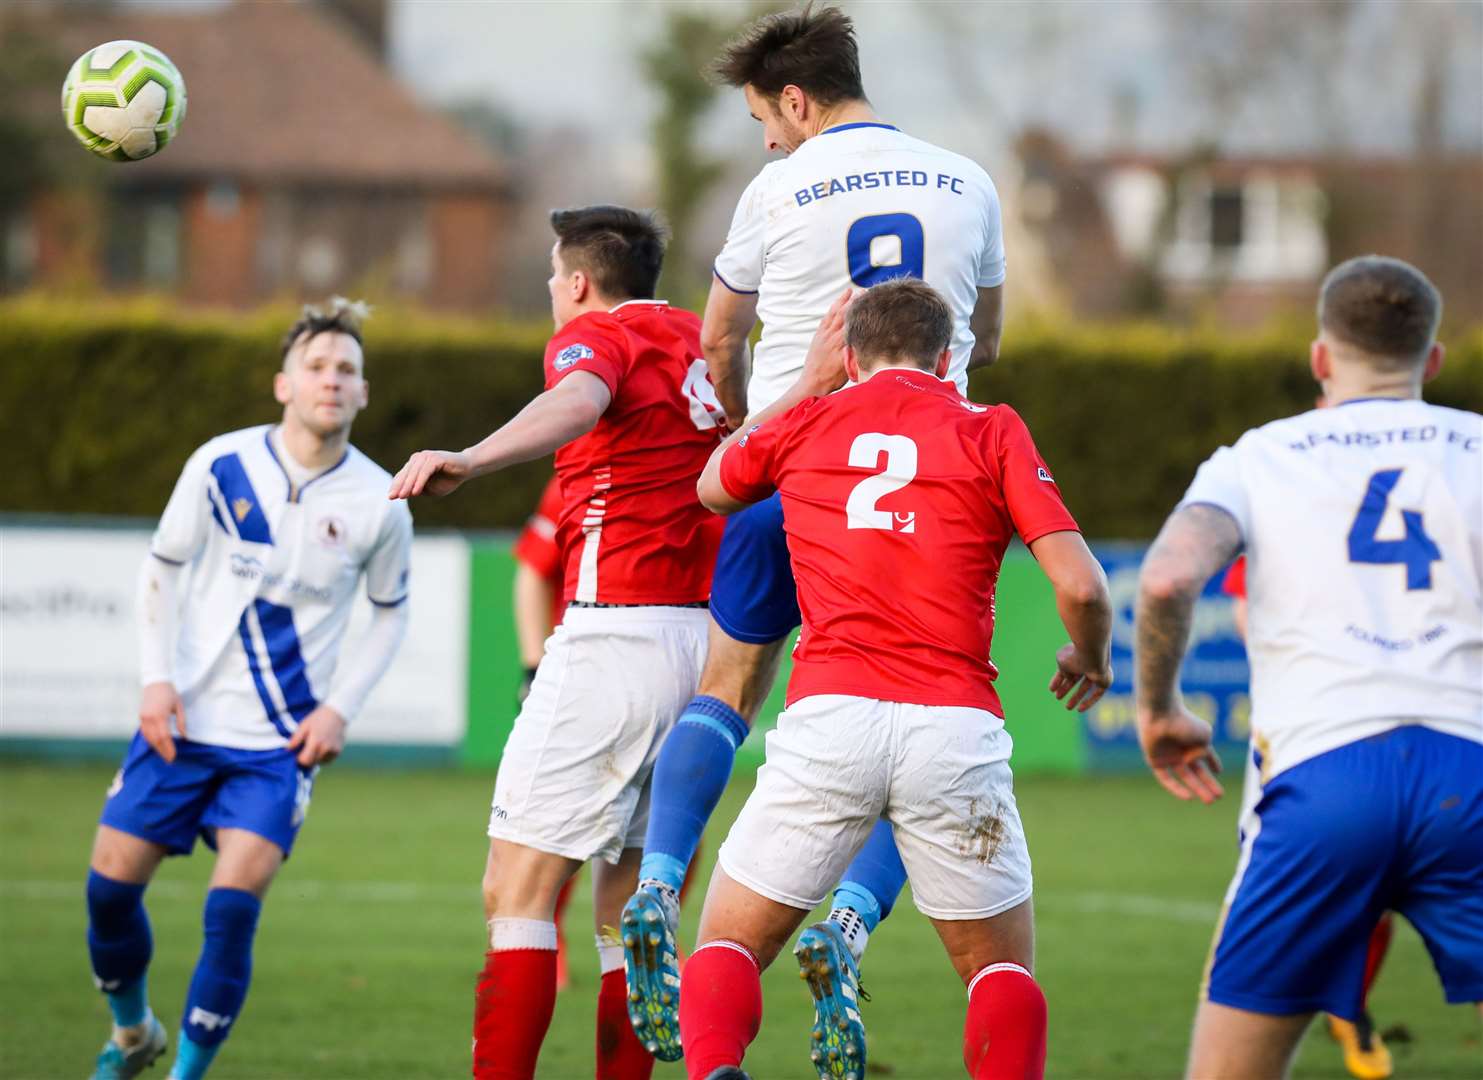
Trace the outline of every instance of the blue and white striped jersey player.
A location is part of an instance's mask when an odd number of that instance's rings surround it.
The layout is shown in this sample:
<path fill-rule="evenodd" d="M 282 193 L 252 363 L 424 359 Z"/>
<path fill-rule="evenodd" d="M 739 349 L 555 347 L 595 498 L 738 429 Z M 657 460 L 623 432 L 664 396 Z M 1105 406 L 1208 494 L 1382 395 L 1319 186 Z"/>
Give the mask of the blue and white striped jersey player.
<path fill-rule="evenodd" d="M 949 301 L 955 315 L 948 377 L 963 393 L 968 370 L 997 358 L 1005 265 L 998 195 L 987 173 L 971 160 L 908 135 L 878 118 L 863 91 L 853 22 L 836 8 L 806 8 L 761 17 L 725 48 L 714 67 L 722 80 L 741 89 L 769 149 L 787 155 L 765 166 L 743 193 L 719 258 L 704 316 L 702 342 L 711 378 L 733 429 L 780 398 L 799 378 L 811 340 L 832 302 L 846 290 L 904 276 L 922 277 Z M 779 498 L 775 496 L 729 518 L 714 573 L 707 661 L 698 692 L 667 739 L 657 762 L 640 886 L 627 911 L 628 929 L 651 928 L 661 914 L 666 932 L 655 956 L 646 955 L 651 933 L 629 933 L 641 950 L 629 950 L 630 985 L 642 995 L 635 1026 L 646 1043 L 670 1015 L 656 1001 L 671 977 L 677 892 L 702 831 L 730 777 L 734 755 L 772 687 L 787 636 L 801 623 Z M 882 824 L 846 873 L 824 932 L 839 967 L 854 968 L 871 929 L 888 913 L 906 878 L 888 827 Z M 749 365 L 747 339 L 759 317 L 764 328 Z M 678 1056 L 678 1041 L 661 1046 L 661 1057 Z"/>
<path fill-rule="evenodd" d="M 1220 794 L 1208 725 L 1185 710 L 1177 686 L 1196 597 L 1210 576 L 1242 549 L 1246 552 L 1253 735 L 1261 792 L 1244 816 L 1242 850 L 1212 951 L 1187 1069 L 1200 1080 L 1283 1076 L 1313 1012 L 1354 1020 L 1360 1015 L 1369 938 L 1381 913 L 1397 910 L 1416 927 L 1429 951 L 1449 1003 L 1483 1003 L 1483 415 L 1424 403 L 1421 384 L 1440 370 L 1444 350 L 1435 340 L 1442 300 L 1424 274 L 1399 260 L 1369 255 L 1338 265 L 1323 283 L 1310 365 L 1330 407 L 1267 423 L 1214 454 L 1200 470 L 1147 557 L 1140 579 L 1136 635 L 1138 729 L 1145 754 L 1159 781 L 1176 796 L 1210 802 Z"/>
<path fill-rule="evenodd" d="M 407 506 L 384 498 L 391 476 L 347 442 L 353 419 L 368 402 L 360 329 L 364 308 L 338 298 L 325 311 L 311 309 L 287 332 L 273 394 L 283 406 L 282 423 L 232 432 L 209 441 L 189 457 L 151 542 L 138 585 L 138 627 L 142 656 L 140 726 L 104 803 L 87 881 L 88 942 L 95 979 L 107 996 L 115 1026 L 96 1063 L 97 1080 L 136 1076 L 166 1050 L 166 1033 L 148 1006 L 145 981 L 153 944 L 142 895 L 164 856 L 190 854 L 199 834 L 217 853 L 204 904 L 204 944 L 188 991 L 172 1080 L 198 1080 L 239 1020 L 250 978 L 253 941 L 263 895 L 290 851 L 305 817 L 317 770 L 341 753 L 347 727 L 394 656 L 406 631 L 412 525 Z M 374 614 L 343 664 L 336 661 L 362 577 Z"/>

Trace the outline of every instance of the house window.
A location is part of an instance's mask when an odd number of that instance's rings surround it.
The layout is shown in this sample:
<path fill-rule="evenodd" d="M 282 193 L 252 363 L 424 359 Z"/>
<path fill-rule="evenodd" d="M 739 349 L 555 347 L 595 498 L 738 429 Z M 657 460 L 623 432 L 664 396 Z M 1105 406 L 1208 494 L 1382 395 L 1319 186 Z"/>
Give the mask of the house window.
<path fill-rule="evenodd" d="M 105 264 L 109 281 L 118 286 L 169 289 L 179 284 L 181 273 L 181 216 L 175 199 L 169 196 L 154 194 L 119 193 L 112 201 L 106 237 Z"/>
<path fill-rule="evenodd" d="M 1209 199 L 1210 247 L 1217 251 L 1230 251 L 1242 247 L 1244 207 L 1243 194 L 1241 187 L 1222 187 L 1211 189 Z"/>

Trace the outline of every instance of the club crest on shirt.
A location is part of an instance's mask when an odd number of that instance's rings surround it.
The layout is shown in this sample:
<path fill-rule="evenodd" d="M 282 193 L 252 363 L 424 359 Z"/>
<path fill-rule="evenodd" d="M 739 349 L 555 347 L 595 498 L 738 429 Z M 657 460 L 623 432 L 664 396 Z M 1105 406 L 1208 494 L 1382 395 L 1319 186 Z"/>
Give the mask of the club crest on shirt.
<path fill-rule="evenodd" d="M 553 366 L 555 370 L 560 371 L 566 370 L 582 360 L 593 358 L 595 354 L 591 348 L 582 344 L 572 344 L 561 350 L 553 360 Z"/>
<path fill-rule="evenodd" d="M 347 531 L 344 521 L 334 516 L 326 516 L 318 521 L 316 525 L 316 537 L 319 543 L 327 547 L 341 547 L 345 544 L 347 537 Z"/>
<path fill-rule="evenodd" d="M 232 502 L 232 510 L 238 524 L 243 521 L 253 508 L 253 504 L 251 500 L 245 497 L 239 497 Z"/>
<path fill-rule="evenodd" d="M 1043 482 L 1054 483 L 1052 475 L 1042 466 L 1037 469 L 1037 478 Z"/>

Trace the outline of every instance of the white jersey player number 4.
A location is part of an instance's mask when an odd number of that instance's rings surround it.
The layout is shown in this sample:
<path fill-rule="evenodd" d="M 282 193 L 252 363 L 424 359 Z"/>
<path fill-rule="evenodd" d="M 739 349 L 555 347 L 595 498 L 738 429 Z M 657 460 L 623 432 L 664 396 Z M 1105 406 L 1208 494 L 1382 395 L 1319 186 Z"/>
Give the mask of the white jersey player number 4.
<path fill-rule="evenodd" d="M 1425 531 L 1421 512 L 1413 510 L 1400 510 L 1405 536 L 1400 539 L 1380 539 L 1378 533 L 1389 506 L 1390 494 L 1400 480 L 1403 469 L 1393 468 L 1375 472 L 1369 479 L 1365 495 L 1348 534 L 1348 549 L 1350 562 L 1381 565 L 1404 564 L 1406 568 L 1406 589 L 1410 591 L 1432 588 L 1431 564 L 1442 559 L 1440 548 Z"/>

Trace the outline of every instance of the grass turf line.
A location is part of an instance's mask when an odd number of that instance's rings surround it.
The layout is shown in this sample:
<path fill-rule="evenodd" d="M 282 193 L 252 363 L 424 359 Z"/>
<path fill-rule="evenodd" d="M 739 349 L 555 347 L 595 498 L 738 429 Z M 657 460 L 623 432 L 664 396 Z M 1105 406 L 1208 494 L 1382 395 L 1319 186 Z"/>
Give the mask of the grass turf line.
<path fill-rule="evenodd" d="M 478 888 L 492 776 L 468 773 L 331 770 L 323 772 L 301 842 L 264 905 L 252 989 L 240 1024 L 212 1072 L 214 1080 L 338 1080 L 342 1078 L 447 1078 L 467 1075 L 473 985 L 484 947 Z M 1016 784 L 1037 874 L 1038 975 L 1050 1000 L 1050 1076 L 1075 1079 L 1176 1076 L 1181 1071 L 1195 995 L 1218 903 L 1234 863 L 1234 801 L 1210 810 L 1177 804 L 1145 777 L 1064 779 L 1023 778 Z M 94 823 L 112 769 L 31 764 L 0 762 L 0 1053 L 5 1077 L 18 1079 L 84 1076 L 109 1027 L 106 1005 L 92 988 L 84 940 L 83 882 Z M 964 998 L 930 927 L 906 898 L 872 941 L 862 973 L 874 1000 L 865 1006 L 873 1075 L 907 1079 L 961 1076 L 960 1037 Z M 1476 1077 L 1483 1054 L 1476 1011 L 1444 1005 L 1429 961 L 1416 936 L 1403 922 L 1371 1003 L 1381 1028 L 1404 1023 L 1415 1041 L 1393 1045 L 1400 1080 Z M 200 938 L 200 906 L 211 860 L 199 846 L 195 858 L 167 860 L 148 899 L 157 945 L 150 981 L 152 1003 L 174 1035 Z M 566 922 L 575 986 L 561 996 L 540 1065 L 541 1078 L 591 1077 L 596 966 L 586 886 L 578 889 Z M 786 954 L 764 977 L 764 1028 L 747 1061 L 755 1076 L 808 1078 L 808 996 Z M 1306 1042 L 1295 1075 L 1304 1080 L 1344 1077 L 1335 1047 L 1316 1030 Z M 706 868 L 752 782 L 745 775 L 731 785 L 706 843 Z M 686 905 L 683 936 L 690 943 L 703 888 Z M 655 1078 L 681 1078 L 680 1066 L 660 1065 Z"/>

